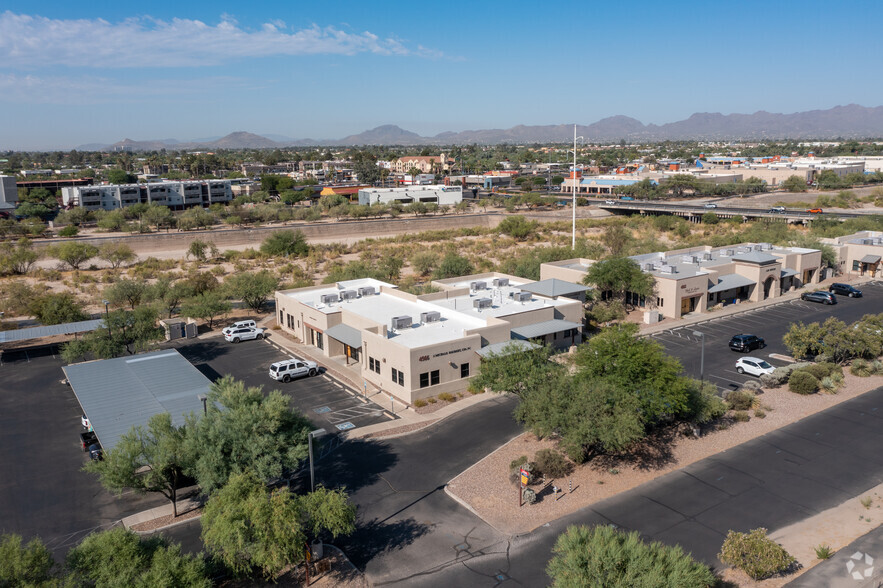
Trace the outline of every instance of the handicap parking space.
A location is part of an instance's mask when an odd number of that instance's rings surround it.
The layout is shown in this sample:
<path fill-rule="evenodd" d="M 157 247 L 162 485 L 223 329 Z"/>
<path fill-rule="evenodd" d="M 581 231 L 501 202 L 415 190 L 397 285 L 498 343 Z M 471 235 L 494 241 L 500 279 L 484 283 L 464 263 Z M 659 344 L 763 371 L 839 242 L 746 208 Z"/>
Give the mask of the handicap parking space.
<path fill-rule="evenodd" d="M 745 312 L 723 317 L 715 317 L 713 312 L 708 312 L 708 320 L 699 323 L 677 327 L 652 335 L 652 339 L 663 345 L 666 352 L 678 358 L 683 363 L 685 374 L 698 379 L 703 366 L 705 379 L 715 384 L 721 392 L 740 388 L 745 382 L 756 378 L 736 372 L 735 365 L 739 357 L 747 356 L 760 358 L 777 367 L 790 363 L 781 357 L 789 355 L 782 339 L 792 324 L 799 323 L 822 322 L 832 316 L 847 323 L 857 321 L 865 314 L 883 312 L 883 284 L 875 282 L 860 286 L 865 297 L 854 299 L 838 296 L 838 304 L 830 306 L 794 299 L 755 309 L 747 308 Z M 756 334 L 765 339 L 766 347 L 742 355 L 729 349 L 727 344 L 734 334 Z M 703 337 L 697 333 L 704 335 L 704 363 L 702 357 Z"/>
<path fill-rule="evenodd" d="M 266 392 L 277 388 L 291 398 L 292 408 L 305 415 L 318 428 L 324 428 L 329 432 L 339 432 L 388 421 L 398 418 L 387 408 L 379 405 L 325 373 L 312 377 L 307 376 L 287 382 L 276 381 L 269 377 L 269 367 L 272 363 L 294 357 L 291 353 L 273 342 L 272 336 L 262 341 L 248 341 L 237 344 L 228 343 L 222 340 L 206 340 L 194 343 L 183 343 L 175 347 L 204 374 L 212 380 L 228 374 L 250 386 L 262 386 Z"/>

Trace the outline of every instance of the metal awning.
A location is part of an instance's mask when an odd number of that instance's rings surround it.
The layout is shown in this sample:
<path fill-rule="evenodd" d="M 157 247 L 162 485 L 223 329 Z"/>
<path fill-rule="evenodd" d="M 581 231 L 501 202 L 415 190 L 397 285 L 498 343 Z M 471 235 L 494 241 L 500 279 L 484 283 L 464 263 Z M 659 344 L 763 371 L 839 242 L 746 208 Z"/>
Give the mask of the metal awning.
<path fill-rule="evenodd" d="M 326 335 L 335 339 L 355 349 L 361 348 L 362 344 L 361 332 L 354 328 L 344 324 L 339 324 L 328 328 L 325 332 Z"/>
<path fill-rule="evenodd" d="M 579 329 L 582 325 L 574 322 L 558 319 L 551 320 L 524 326 L 518 327 L 511 329 L 512 336 L 522 339 L 532 339 L 572 329 Z"/>
<path fill-rule="evenodd" d="M 521 290 L 548 297 L 553 298 L 560 296 L 570 296 L 591 290 L 592 288 L 582 285 L 554 278 L 525 284 L 520 286 Z"/>
<path fill-rule="evenodd" d="M 860 261 L 862 263 L 871 264 L 875 264 L 881 261 L 881 255 L 874 255 L 870 254 L 863 257 Z"/>
<path fill-rule="evenodd" d="M 513 339 L 508 341 L 501 342 L 488 345 L 475 352 L 484 359 L 490 356 L 502 356 L 534 349 L 542 347 L 530 341 Z"/>
<path fill-rule="evenodd" d="M 786 277 L 798 275 L 797 271 L 789 268 L 785 268 L 781 270 L 780 274 L 780 278 L 784 278 Z"/>
<path fill-rule="evenodd" d="M 712 293 L 721 292 L 746 286 L 755 285 L 754 281 L 738 274 L 729 274 L 720 277 L 719 282 L 714 286 L 708 289 L 708 293 Z"/>
<path fill-rule="evenodd" d="M 35 327 L 5 331 L 0 331 L 0 343 L 5 343 L 29 340 L 52 336 L 69 334 L 93 331 L 103 327 L 103 319 L 92 320 L 61 324 Z"/>

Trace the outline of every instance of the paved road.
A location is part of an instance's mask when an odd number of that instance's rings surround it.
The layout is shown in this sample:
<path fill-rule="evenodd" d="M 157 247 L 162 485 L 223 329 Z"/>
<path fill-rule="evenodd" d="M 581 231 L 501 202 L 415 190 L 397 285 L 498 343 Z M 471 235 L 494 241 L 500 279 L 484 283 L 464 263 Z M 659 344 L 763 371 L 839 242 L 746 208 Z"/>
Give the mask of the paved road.
<path fill-rule="evenodd" d="M 743 355 L 728 349 L 727 344 L 732 336 L 741 333 L 754 334 L 765 338 L 768 347 L 744 355 L 763 358 L 776 367 L 788 363 L 770 356 L 776 354 L 789 354 L 781 340 L 792 324 L 801 321 L 805 323 L 822 322 L 832 315 L 848 324 L 860 319 L 865 314 L 883 312 L 883 283 L 876 282 L 860 286 L 864 294 L 863 298 L 854 299 L 838 296 L 838 304 L 828 306 L 797 299 L 721 318 L 712 318 L 702 323 L 676 328 L 654 335 L 653 339 L 664 345 L 666 352 L 681 359 L 686 374 L 699 378 L 701 339 L 692 333 L 699 331 L 705 334 L 705 377 L 721 390 L 735 390 L 753 376 L 739 375 L 735 370 L 735 361 Z"/>
<path fill-rule="evenodd" d="M 788 584 L 786 588 L 817 588 L 823 586 L 827 588 L 880 588 L 883 584 L 883 526 L 879 526 L 876 530 L 872 531 L 840 550 L 832 557 L 816 566 Z"/>

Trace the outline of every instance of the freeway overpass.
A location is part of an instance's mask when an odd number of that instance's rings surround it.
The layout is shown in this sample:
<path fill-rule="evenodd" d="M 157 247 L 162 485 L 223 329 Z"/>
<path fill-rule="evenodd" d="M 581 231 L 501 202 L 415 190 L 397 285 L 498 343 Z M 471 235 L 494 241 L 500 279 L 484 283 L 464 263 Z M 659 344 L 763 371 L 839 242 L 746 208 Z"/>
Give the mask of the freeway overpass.
<path fill-rule="evenodd" d="M 722 206 L 706 207 L 705 203 L 694 204 L 654 202 L 646 201 L 626 201 L 620 200 L 590 199 L 590 203 L 610 213 L 624 215 L 638 214 L 645 215 L 677 215 L 693 222 L 700 222 L 702 215 L 708 212 L 714 212 L 720 219 L 726 219 L 741 216 L 747 220 L 763 219 L 786 222 L 796 224 L 808 224 L 813 220 L 822 218 L 842 221 L 848 219 L 870 216 L 866 213 L 828 212 L 818 213 L 811 213 L 803 209 L 786 209 L 781 212 L 773 212 L 768 208 L 757 208 Z M 612 204 L 606 204 L 609 200 Z"/>

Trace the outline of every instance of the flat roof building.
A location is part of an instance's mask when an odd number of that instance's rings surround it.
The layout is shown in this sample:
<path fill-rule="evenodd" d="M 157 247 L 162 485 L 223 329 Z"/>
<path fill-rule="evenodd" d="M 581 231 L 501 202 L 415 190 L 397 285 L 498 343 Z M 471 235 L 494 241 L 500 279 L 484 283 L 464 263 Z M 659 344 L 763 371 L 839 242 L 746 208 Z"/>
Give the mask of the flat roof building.
<path fill-rule="evenodd" d="M 433 203 L 441 205 L 455 205 L 462 201 L 462 186 L 426 185 L 415 185 L 407 187 L 391 188 L 363 188 L 358 191 L 359 205 L 388 204 L 393 202 L 408 203 L 414 202 Z"/>
<path fill-rule="evenodd" d="M 140 203 L 153 203 L 180 209 L 198 206 L 206 207 L 214 203 L 232 202 L 233 194 L 230 180 L 194 180 L 192 181 L 166 181 L 141 184 L 116 184 L 68 187 L 62 188 L 62 204 L 66 207 L 81 207 L 91 210 L 110 210 L 122 208 Z"/>
<path fill-rule="evenodd" d="M 579 300 L 563 297 L 553 298 L 532 293 L 525 289 L 532 281 L 497 273 L 487 273 L 432 282 L 439 292 L 418 296 L 401 291 L 393 285 L 369 278 L 340 282 L 329 285 L 276 292 L 277 320 L 282 329 L 329 357 L 344 357 L 348 367 L 368 382 L 408 403 L 442 393 L 458 393 L 466 390 L 469 378 L 477 372 L 482 349 L 492 345 L 523 339 L 565 349 L 582 341 L 583 305 Z"/>
<path fill-rule="evenodd" d="M 822 241 L 833 246 L 838 253 L 838 264 L 840 272 L 846 275 L 877 277 L 883 267 L 881 260 L 883 256 L 883 231 L 862 231 L 853 234 L 832 239 L 823 239 Z"/>
<path fill-rule="evenodd" d="M 0 175 L 0 210 L 12 210 L 18 205 L 18 198 L 16 178 L 12 176 Z"/>

